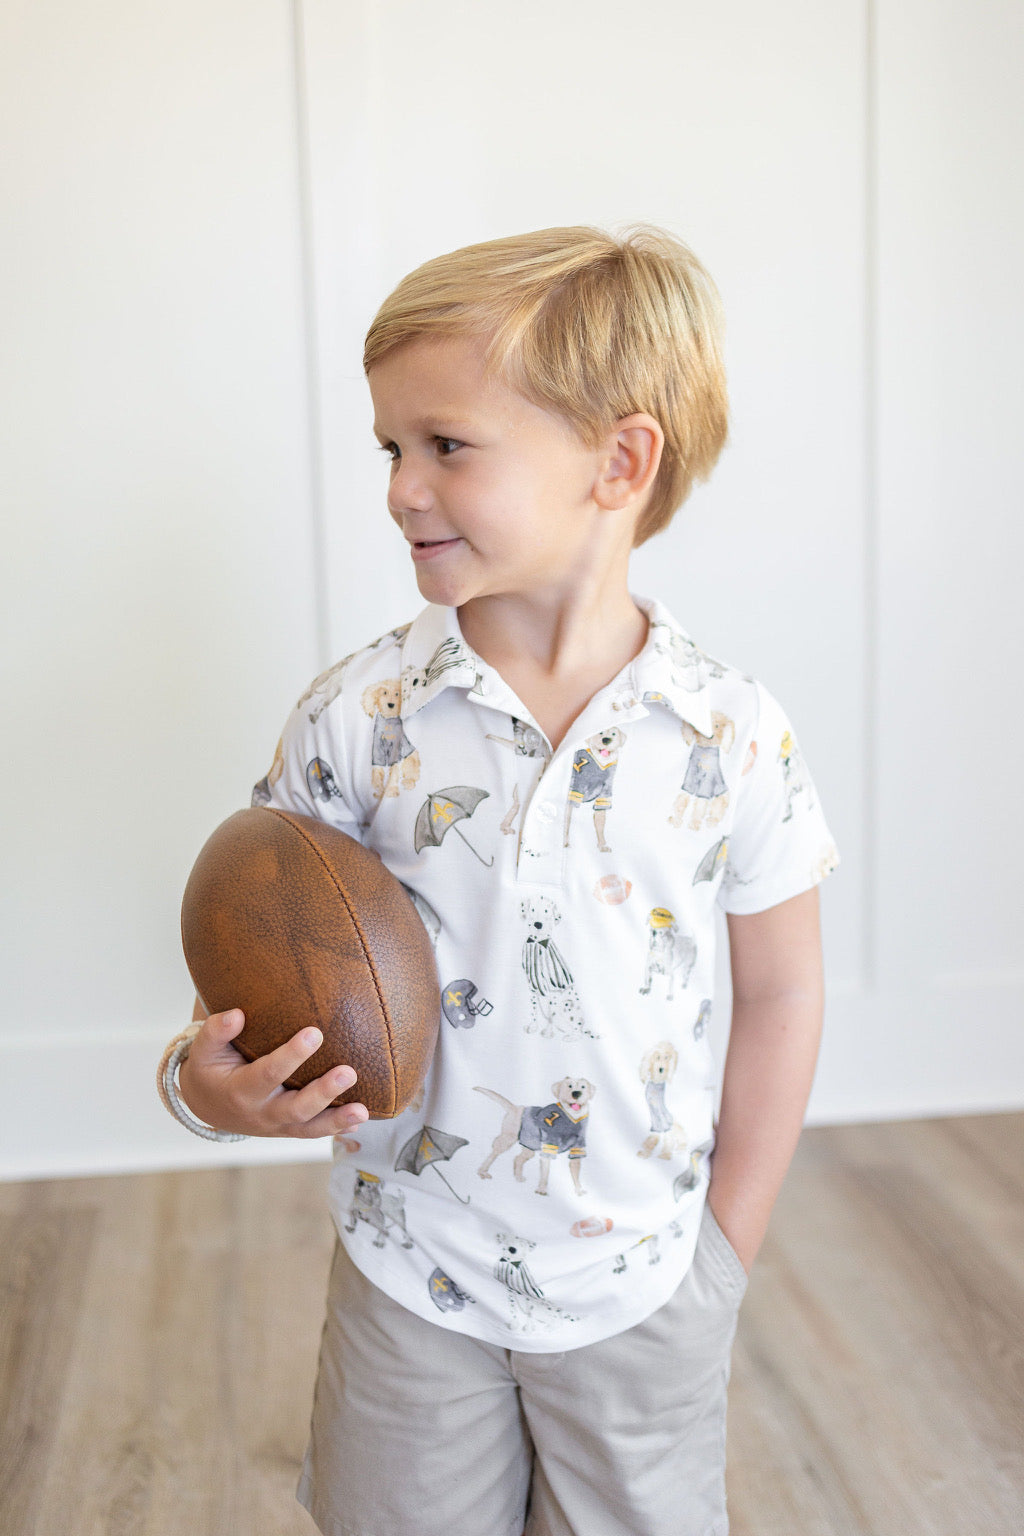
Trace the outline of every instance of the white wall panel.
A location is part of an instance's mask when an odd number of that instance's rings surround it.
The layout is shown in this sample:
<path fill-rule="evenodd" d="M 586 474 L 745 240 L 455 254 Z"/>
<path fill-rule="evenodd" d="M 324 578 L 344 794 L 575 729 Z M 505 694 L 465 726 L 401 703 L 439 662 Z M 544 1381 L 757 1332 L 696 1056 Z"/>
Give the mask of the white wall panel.
<path fill-rule="evenodd" d="M 277 0 L 79 3 L 40 0 L 4 6 L 0 28 L 0 168 L 4 212 L 0 488 L 4 528 L 2 564 L 3 869 L 0 1151 L 4 1167 L 78 1167 L 145 1162 L 167 1119 L 135 1064 L 189 1019 L 192 1000 L 177 933 L 179 897 L 193 856 L 213 825 L 242 803 L 266 766 L 298 680 L 315 666 L 292 40 L 289 10 Z"/>
<path fill-rule="evenodd" d="M 949 2 L 937 9 L 918 0 L 882 0 L 878 15 L 878 594 L 878 681 L 873 753 L 878 847 L 876 942 L 879 987 L 917 999 L 903 1026 L 925 1064 L 936 1049 L 960 1064 L 945 1092 L 950 1108 L 976 1095 L 996 1103 L 1019 1103 L 1024 1095 L 1021 1043 L 1024 1002 L 1019 880 L 1024 820 L 1019 786 L 1022 739 L 1018 708 L 1024 645 L 1019 586 L 1024 550 L 1024 448 L 1022 441 L 1024 318 L 1019 275 L 1024 265 L 1024 194 L 1019 167 L 1024 128 L 1024 12 L 1018 4 Z"/>

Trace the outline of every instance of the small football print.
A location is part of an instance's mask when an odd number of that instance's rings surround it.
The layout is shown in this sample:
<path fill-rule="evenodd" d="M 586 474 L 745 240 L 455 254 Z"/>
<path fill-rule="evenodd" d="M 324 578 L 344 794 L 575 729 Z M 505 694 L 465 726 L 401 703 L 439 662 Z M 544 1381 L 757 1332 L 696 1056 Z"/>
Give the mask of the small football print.
<path fill-rule="evenodd" d="M 591 1237 L 601 1235 L 611 1231 L 613 1227 L 613 1222 L 611 1218 L 602 1218 L 594 1216 L 589 1216 L 576 1221 L 570 1228 L 570 1234 L 576 1237 Z"/>
<path fill-rule="evenodd" d="M 600 901 L 609 905 L 619 905 L 627 899 L 632 889 L 631 881 L 620 875 L 613 873 L 601 877 L 596 883 L 593 889 L 594 896 Z"/>

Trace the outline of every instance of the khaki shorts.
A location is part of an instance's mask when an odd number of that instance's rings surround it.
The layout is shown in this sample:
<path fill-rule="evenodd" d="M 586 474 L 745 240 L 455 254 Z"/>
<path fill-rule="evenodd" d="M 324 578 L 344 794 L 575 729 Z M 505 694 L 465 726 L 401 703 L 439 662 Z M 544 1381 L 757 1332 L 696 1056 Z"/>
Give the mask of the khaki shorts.
<path fill-rule="evenodd" d="M 389 1299 L 361 1274 L 338 1243 L 331 1274 L 311 1436 L 297 1495 L 325 1536 L 523 1536 L 616 1536 L 727 1536 L 724 1481 L 726 1395 L 730 1352 L 747 1275 L 707 1206 L 692 1267 L 668 1303 L 641 1324 L 607 1340 L 559 1354 L 520 1353 L 475 1340 L 423 1320 Z"/>

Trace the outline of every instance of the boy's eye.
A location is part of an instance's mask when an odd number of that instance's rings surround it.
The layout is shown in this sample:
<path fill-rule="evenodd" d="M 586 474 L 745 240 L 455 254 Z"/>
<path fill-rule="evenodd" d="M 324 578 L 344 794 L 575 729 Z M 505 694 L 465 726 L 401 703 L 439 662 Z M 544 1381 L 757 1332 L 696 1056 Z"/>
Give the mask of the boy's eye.
<path fill-rule="evenodd" d="M 401 457 L 399 447 L 393 442 L 379 444 L 380 451 L 386 454 L 393 463 L 398 461 Z"/>
<path fill-rule="evenodd" d="M 452 438 L 442 437 L 435 437 L 434 441 L 439 455 L 443 457 L 449 456 L 458 450 L 462 445 L 458 440 Z"/>

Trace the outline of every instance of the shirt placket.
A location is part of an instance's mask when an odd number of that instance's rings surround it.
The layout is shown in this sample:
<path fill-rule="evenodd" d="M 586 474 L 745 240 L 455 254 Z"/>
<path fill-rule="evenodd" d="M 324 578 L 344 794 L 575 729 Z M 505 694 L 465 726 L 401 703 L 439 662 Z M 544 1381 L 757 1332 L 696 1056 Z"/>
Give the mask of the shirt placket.
<path fill-rule="evenodd" d="M 569 851 L 565 846 L 565 824 L 573 778 L 573 765 L 589 739 L 610 725 L 624 727 L 644 717 L 648 713 L 632 688 L 620 688 L 606 692 L 593 699 L 569 735 L 547 761 L 523 803 L 517 849 L 516 879 L 522 884 L 561 888 L 565 884 Z M 470 694 L 470 699 L 510 713 L 543 733 L 525 706 L 501 680 L 495 676 L 480 680 Z"/>

